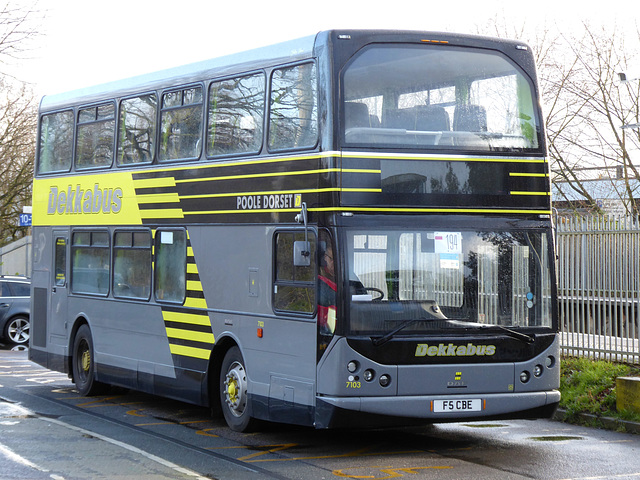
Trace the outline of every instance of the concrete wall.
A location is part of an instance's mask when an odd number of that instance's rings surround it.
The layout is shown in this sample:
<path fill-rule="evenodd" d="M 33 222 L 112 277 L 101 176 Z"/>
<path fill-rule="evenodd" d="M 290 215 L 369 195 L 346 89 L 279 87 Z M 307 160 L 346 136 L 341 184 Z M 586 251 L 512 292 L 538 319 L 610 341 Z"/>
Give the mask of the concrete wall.
<path fill-rule="evenodd" d="M 18 275 L 31 276 L 32 262 L 32 236 L 27 236 L 1 248 L 0 249 L 0 275 Z"/>
<path fill-rule="evenodd" d="M 636 413 L 640 413 L 640 377 L 618 377 L 616 380 L 616 388 L 617 398 L 616 407 L 618 411 L 627 410 Z"/>

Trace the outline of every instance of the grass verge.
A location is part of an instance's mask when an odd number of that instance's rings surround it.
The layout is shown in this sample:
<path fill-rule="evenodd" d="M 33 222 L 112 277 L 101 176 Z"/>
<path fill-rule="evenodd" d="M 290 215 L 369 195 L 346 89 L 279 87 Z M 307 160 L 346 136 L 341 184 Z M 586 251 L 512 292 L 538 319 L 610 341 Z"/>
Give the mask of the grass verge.
<path fill-rule="evenodd" d="M 561 378 L 560 389 L 562 396 L 560 408 L 565 410 L 564 421 L 571 423 L 584 424 L 584 418 L 581 414 L 595 415 L 597 417 L 606 417 L 635 422 L 640 422 L 640 414 L 627 411 L 618 412 L 616 408 L 616 378 L 622 376 L 640 376 L 640 367 L 631 365 L 598 360 L 591 360 L 586 358 L 564 357 L 561 363 Z"/>

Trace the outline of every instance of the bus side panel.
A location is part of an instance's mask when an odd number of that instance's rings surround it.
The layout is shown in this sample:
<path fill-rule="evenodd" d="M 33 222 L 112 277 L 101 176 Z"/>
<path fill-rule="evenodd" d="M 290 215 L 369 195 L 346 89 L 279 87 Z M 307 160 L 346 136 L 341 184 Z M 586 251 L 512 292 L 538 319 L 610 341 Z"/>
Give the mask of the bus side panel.
<path fill-rule="evenodd" d="M 136 371 L 153 373 L 156 365 L 170 366 L 173 371 L 173 361 L 170 351 L 160 306 L 154 306 L 147 303 L 74 295 L 69 297 L 68 310 L 70 319 L 83 318 L 90 326 L 95 352 L 95 360 L 98 366 L 98 379 L 106 381 L 102 376 L 111 368 L 127 371 L 126 379 L 116 383 L 121 384 L 125 381 L 127 387 L 136 388 Z"/>
<path fill-rule="evenodd" d="M 313 421 L 313 410 L 315 403 L 315 379 L 316 321 L 312 316 L 288 315 L 275 315 L 272 306 L 273 264 L 273 248 L 274 226 L 233 226 L 191 227 L 189 231 L 191 242 L 198 265 L 200 278 L 208 307 L 213 310 L 211 314 L 213 331 L 216 342 L 223 335 L 234 339 L 241 350 L 248 376 L 248 393 L 252 401 L 253 415 L 258 418 L 310 425 Z"/>

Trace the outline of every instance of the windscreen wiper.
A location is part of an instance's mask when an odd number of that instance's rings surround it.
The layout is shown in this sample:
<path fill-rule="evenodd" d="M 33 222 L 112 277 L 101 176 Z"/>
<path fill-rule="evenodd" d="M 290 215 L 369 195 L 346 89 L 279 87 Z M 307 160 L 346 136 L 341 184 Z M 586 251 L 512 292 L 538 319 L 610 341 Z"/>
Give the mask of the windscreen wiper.
<path fill-rule="evenodd" d="M 504 326 L 495 324 L 483 324 L 464 320 L 450 319 L 446 319 L 447 322 L 463 326 L 473 327 L 483 329 L 495 329 L 499 330 L 509 336 L 516 339 L 528 344 L 531 344 L 535 342 L 535 336 L 516 331 Z"/>
<path fill-rule="evenodd" d="M 416 323 L 425 321 L 430 322 L 443 320 L 447 320 L 436 302 L 432 300 L 428 300 L 421 303 L 421 308 L 432 318 L 423 317 L 412 319 L 402 322 L 399 326 L 380 337 L 371 337 L 371 340 L 374 346 L 379 346 L 386 343 L 402 330 Z"/>
<path fill-rule="evenodd" d="M 513 330 L 501 325 L 490 325 L 473 322 L 464 319 L 440 318 L 425 318 L 421 318 L 408 320 L 402 323 L 394 329 L 382 336 L 378 337 L 371 337 L 371 340 L 374 346 L 380 346 L 386 343 L 402 330 L 416 323 L 426 321 L 426 322 L 443 321 L 451 324 L 469 327 L 473 327 L 483 329 L 497 329 L 509 336 L 528 344 L 534 343 L 536 337 Z"/>
<path fill-rule="evenodd" d="M 416 318 L 418 319 L 413 319 L 402 322 L 399 326 L 382 336 L 378 337 L 371 337 L 371 340 L 374 346 L 380 346 L 386 343 L 394 337 L 397 333 L 406 328 L 416 323 L 424 321 L 436 321 L 441 319 L 435 318 L 432 319 L 428 318 Z"/>

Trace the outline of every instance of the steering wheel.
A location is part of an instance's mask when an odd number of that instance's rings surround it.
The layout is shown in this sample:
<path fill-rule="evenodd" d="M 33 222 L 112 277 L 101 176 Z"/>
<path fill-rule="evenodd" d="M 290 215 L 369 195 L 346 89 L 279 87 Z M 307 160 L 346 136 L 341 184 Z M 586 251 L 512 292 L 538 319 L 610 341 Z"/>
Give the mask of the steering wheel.
<path fill-rule="evenodd" d="M 364 287 L 366 291 L 372 291 L 377 293 L 380 295 L 377 297 L 372 299 L 372 301 L 377 302 L 381 301 L 384 297 L 384 292 L 380 289 L 373 287 Z"/>

